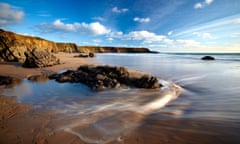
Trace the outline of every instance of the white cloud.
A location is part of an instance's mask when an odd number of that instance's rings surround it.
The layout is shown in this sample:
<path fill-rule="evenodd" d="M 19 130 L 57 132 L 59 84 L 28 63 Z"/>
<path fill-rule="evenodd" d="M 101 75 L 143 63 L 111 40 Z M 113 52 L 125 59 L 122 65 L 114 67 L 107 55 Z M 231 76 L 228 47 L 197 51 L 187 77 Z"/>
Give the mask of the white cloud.
<path fill-rule="evenodd" d="M 166 39 L 166 36 L 160 35 L 158 35 L 154 33 L 143 30 L 144 31 L 134 31 L 127 33 L 129 34 L 124 35 L 124 39 L 125 38 L 129 40 L 141 40 L 145 43 L 150 43 L 164 41 L 162 40 Z"/>
<path fill-rule="evenodd" d="M 114 39 L 110 37 L 106 39 L 109 41 L 113 41 Z"/>
<path fill-rule="evenodd" d="M 80 23 L 76 22 L 71 24 L 67 24 L 63 23 L 59 18 L 52 23 L 46 23 L 38 25 L 38 30 L 39 28 L 40 32 L 46 33 L 57 32 L 73 32 L 84 33 L 96 35 L 102 35 L 107 34 L 111 32 L 111 30 L 107 28 L 103 25 L 98 22 L 88 23 L 83 23 L 85 22 Z"/>
<path fill-rule="evenodd" d="M 205 8 L 204 7 L 209 5 L 212 3 L 213 3 L 214 0 L 204 0 L 206 1 L 196 3 L 194 6 L 195 9 Z"/>
<path fill-rule="evenodd" d="M 23 18 L 24 16 L 24 12 L 21 10 L 6 3 L 0 3 L 0 25 L 18 24 Z"/>
<path fill-rule="evenodd" d="M 213 38 L 211 34 L 209 33 L 203 33 L 197 32 L 193 32 L 193 36 L 194 35 L 201 38 L 206 39 L 208 39 Z"/>
<path fill-rule="evenodd" d="M 177 40 L 175 41 L 177 45 L 179 44 L 187 46 L 193 46 L 196 45 L 194 46 L 199 45 L 199 44 L 200 43 L 194 40 Z"/>
<path fill-rule="evenodd" d="M 111 32 L 111 33 L 107 35 L 109 41 L 113 40 L 113 38 L 118 40 L 119 41 L 128 41 L 133 44 L 139 46 L 137 47 L 142 47 L 161 48 L 168 48 L 166 49 L 172 48 L 180 50 L 183 48 L 190 49 L 190 48 L 195 49 L 193 48 L 197 49 L 201 46 L 199 42 L 195 40 L 191 39 L 170 39 L 166 36 L 165 35 L 161 35 L 151 32 L 144 30 L 140 31 L 132 31 L 128 33 L 116 32 Z M 172 33 L 172 31 L 169 32 Z"/>
<path fill-rule="evenodd" d="M 168 36 L 171 36 L 173 33 L 173 31 L 169 31 L 168 34 Z"/>
<path fill-rule="evenodd" d="M 149 17 L 143 18 L 135 17 L 133 20 L 137 22 L 144 23 L 150 22 L 150 18 Z"/>
<path fill-rule="evenodd" d="M 195 9 L 202 8 L 204 7 L 202 3 L 196 3 L 194 6 Z"/>
<path fill-rule="evenodd" d="M 111 30 L 106 28 L 106 27 L 101 24 L 97 22 L 92 23 L 88 24 L 82 23 L 83 28 L 85 28 L 85 29 L 90 31 L 92 34 L 97 35 L 102 35 L 107 34 L 111 32 Z"/>
<path fill-rule="evenodd" d="M 205 0 L 205 3 L 209 5 L 210 4 L 215 0 Z"/>
<path fill-rule="evenodd" d="M 112 12 L 119 13 L 124 13 L 128 11 L 128 9 L 126 8 L 119 9 L 118 7 L 114 7 L 113 9 L 112 7 Z"/>

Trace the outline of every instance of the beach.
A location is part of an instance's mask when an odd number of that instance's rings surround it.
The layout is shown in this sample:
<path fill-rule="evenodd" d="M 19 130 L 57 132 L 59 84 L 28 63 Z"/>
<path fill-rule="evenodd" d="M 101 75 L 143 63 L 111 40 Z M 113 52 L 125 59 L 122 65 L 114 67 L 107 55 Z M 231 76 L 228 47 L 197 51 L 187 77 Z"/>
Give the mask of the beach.
<path fill-rule="evenodd" d="M 147 143 L 151 144 L 174 143 L 178 143 L 182 144 L 189 143 L 195 144 L 208 143 L 239 143 L 238 133 L 240 129 L 239 122 L 238 105 L 238 81 L 234 80 L 240 77 L 236 75 L 239 70 L 239 63 L 228 59 L 227 61 L 222 60 L 215 62 L 202 62 L 194 56 L 163 55 L 145 54 L 136 55 L 126 54 L 99 54 L 95 59 L 77 58 L 73 58 L 73 54 L 67 54 L 61 53 L 56 55 L 64 63 L 53 67 L 28 69 L 21 67 L 21 63 L 1 63 L 0 70 L 0 75 L 24 78 L 34 75 L 54 73 L 68 69 L 75 69 L 81 65 L 100 65 L 104 64 L 125 66 L 131 69 L 136 75 L 140 72 L 150 73 L 161 79 L 166 83 L 166 87 L 163 91 L 136 89 L 113 90 L 95 93 L 90 91 L 86 86 L 79 84 L 59 84 L 53 81 L 36 83 L 31 83 L 26 79 L 20 84 L 12 89 L 8 89 L 1 87 L 2 94 L 7 96 L 0 96 L 0 104 L 1 108 L 0 113 L 0 136 L 0 143 L 63 143 L 78 143 L 82 144 L 87 143 L 103 143 L 142 144 Z M 222 79 L 218 77 L 208 76 L 209 73 L 230 78 L 221 83 Z M 223 68 L 229 69 L 223 73 L 215 73 Z M 228 95 L 232 101 L 224 99 L 224 95 Z M 178 85 L 182 87 L 183 91 L 178 89 Z M 220 85 L 221 89 L 212 87 L 216 87 Z M 221 91 L 215 95 L 216 91 Z M 216 95 L 220 95 L 218 100 Z M 209 78 L 212 83 L 209 83 Z M 219 94 L 222 93 L 223 97 Z"/>
<path fill-rule="evenodd" d="M 1 109 L 0 113 L 1 121 L 1 132 L 0 143 L 44 143 L 45 139 L 47 138 L 43 135 L 45 131 L 50 131 L 48 126 L 46 125 L 57 115 L 53 112 L 44 111 L 38 112 L 33 110 L 31 105 L 25 104 L 21 104 L 17 103 L 17 97 L 13 97 L 1 96 L 0 105 Z M 58 59 L 60 57 L 63 64 L 52 67 L 40 68 L 31 69 L 29 68 L 23 68 L 21 63 L 13 62 L 2 62 L 0 68 L 0 75 L 21 78 L 27 78 L 28 76 L 58 72 L 58 71 L 66 69 L 73 69 L 78 67 L 84 64 L 94 64 L 86 59 L 80 57 L 76 62 L 75 59 L 77 59 L 72 56 L 77 54 L 67 54 L 61 53 L 63 54 L 57 54 Z M 60 142 L 65 143 L 69 143 L 68 138 L 73 136 L 69 134 L 63 133 L 65 134 L 59 134 L 52 143 L 58 143 Z M 58 142 L 58 141 L 61 136 L 66 135 L 66 141 L 62 140 Z M 3 91 L 4 87 L 0 87 L 0 91 Z"/>

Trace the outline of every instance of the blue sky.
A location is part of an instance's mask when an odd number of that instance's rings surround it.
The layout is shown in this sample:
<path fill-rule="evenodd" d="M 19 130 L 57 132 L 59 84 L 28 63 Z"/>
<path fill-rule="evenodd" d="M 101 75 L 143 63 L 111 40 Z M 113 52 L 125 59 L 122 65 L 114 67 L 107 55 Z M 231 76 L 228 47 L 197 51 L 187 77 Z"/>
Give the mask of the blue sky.
<path fill-rule="evenodd" d="M 41 37 L 49 40 L 61 42 L 73 42 L 79 45 L 123 46 L 130 47 L 146 47 L 153 50 L 175 52 L 240 52 L 240 0 L 100 0 L 22 0 L 2 0 L 0 3 L 0 28 L 22 34 Z"/>

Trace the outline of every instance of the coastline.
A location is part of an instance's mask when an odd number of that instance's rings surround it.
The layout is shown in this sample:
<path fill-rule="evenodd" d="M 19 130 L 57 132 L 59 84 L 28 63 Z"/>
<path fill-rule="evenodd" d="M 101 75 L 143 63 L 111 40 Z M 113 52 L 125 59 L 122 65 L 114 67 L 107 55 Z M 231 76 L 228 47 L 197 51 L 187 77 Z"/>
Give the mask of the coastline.
<path fill-rule="evenodd" d="M 51 131 L 51 127 L 48 127 L 49 122 L 58 115 L 52 111 L 35 111 L 31 105 L 25 104 L 21 104 L 17 102 L 17 98 L 14 96 L 4 96 L 0 95 L 0 136 L 0 143 L 7 143 L 11 144 L 16 143 L 24 143 L 28 144 L 33 143 L 46 143 L 46 137 L 52 137 L 47 141 L 52 141 L 49 143 L 68 143 L 70 139 L 73 141 L 78 141 L 80 140 L 73 135 L 62 131 L 61 132 L 55 133 L 50 136 L 46 136 L 45 133 L 49 133 Z M 51 67 L 39 68 L 24 68 L 21 63 L 15 62 L 0 62 L 0 75 L 13 77 L 23 79 L 33 75 L 47 74 L 61 71 L 67 69 L 75 69 L 81 65 L 90 65 L 97 64 L 92 62 L 85 58 L 76 58 L 72 57 L 77 54 L 70 54 L 60 53 L 55 55 L 61 59 L 62 64 Z M 4 87 L 0 86 L 0 92 L 4 90 Z"/>
<path fill-rule="evenodd" d="M 17 102 L 17 96 L 3 96 L 0 94 L 0 143 L 22 143 L 26 144 L 31 143 L 38 143 L 42 144 L 49 143 L 85 143 L 77 136 L 72 133 L 65 130 L 61 130 L 57 131 L 54 130 L 56 124 L 52 124 L 53 121 L 60 121 L 57 119 L 64 119 L 65 116 L 50 110 L 37 110 L 33 109 L 31 105 Z M 50 74 L 58 72 L 62 70 L 71 69 L 76 69 L 80 66 L 85 65 L 94 65 L 92 66 L 105 65 L 93 62 L 92 62 L 87 58 L 74 58 L 75 54 L 59 53 L 55 55 L 60 59 L 62 64 L 50 67 L 40 68 L 24 68 L 21 63 L 15 62 L 0 62 L 0 75 L 4 76 L 8 76 L 21 79 L 28 78 L 29 76 L 45 74 Z M 138 71 L 129 69 L 129 74 L 135 77 L 139 77 L 146 73 Z M 0 88 L 0 93 L 6 88 L 2 85 Z M 142 114 L 136 114 L 136 117 L 142 117 Z M 134 120 L 138 121 L 138 118 Z M 60 123 L 56 125 L 61 125 Z"/>

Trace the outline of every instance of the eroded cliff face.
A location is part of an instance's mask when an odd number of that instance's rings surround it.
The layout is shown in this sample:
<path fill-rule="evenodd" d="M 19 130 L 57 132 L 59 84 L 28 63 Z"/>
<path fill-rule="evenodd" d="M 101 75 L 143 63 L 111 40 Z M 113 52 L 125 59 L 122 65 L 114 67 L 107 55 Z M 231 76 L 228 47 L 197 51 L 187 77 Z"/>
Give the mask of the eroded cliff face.
<path fill-rule="evenodd" d="M 16 34 L 15 33 L 2 30 L 0 30 L 0 57 L 5 61 L 7 61 L 24 62 L 25 58 L 24 52 L 31 50 L 35 48 L 40 49 L 45 49 L 50 52 L 54 52 L 58 51 L 57 48 L 58 50 L 56 43 L 36 37 L 27 36 Z"/>
<path fill-rule="evenodd" d="M 72 43 L 58 43 L 40 38 L 38 37 L 34 37 L 22 35 L 7 31 L 0 29 L 0 61 L 19 62 L 24 62 L 26 58 L 23 52 L 30 51 L 35 48 L 38 49 L 56 53 L 57 52 L 64 52 L 71 53 L 75 52 L 88 53 L 90 52 L 95 53 L 146 53 L 150 52 L 150 50 L 146 48 L 131 48 L 111 47 L 89 46 L 77 46 L 76 44 Z"/>
<path fill-rule="evenodd" d="M 78 50 L 76 51 L 81 52 L 86 52 L 101 53 L 150 53 L 151 51 L 149 49 L 145 48 L 135 48 L 119 47 L 109 47 L 93 46 L 78 46 Z"/>

